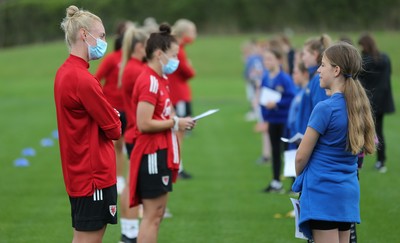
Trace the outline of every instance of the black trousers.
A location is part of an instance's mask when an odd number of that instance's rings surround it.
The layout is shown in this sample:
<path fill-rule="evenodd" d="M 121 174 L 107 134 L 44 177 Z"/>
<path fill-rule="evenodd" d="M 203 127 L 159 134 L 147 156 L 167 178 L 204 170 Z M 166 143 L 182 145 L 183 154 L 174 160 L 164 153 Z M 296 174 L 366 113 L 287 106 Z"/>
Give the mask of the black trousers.
<path fill-rule="evenodd" d="M 270 138 L 271 143 L 272 155 L 272 159 L 273 179 L 279 181 L 280 181 L 280 173 L 282 165 L 282 161 L 281 157 L 282 153 L 283 143 L 281 140 L 285 126 L 284 124 L 269 124 L 269 128 L 268 130 Z"/>
<path fill-rule="evenodd" d="M 376 134 L 378 138 L 379 143 L 377 147 L 377 161 L 381 161 L 384 165 L 386 159 L 385 148 L 385 141 L 383 133 L 383 120 L 384 114 L 375 114 L 375 128 Z"/>

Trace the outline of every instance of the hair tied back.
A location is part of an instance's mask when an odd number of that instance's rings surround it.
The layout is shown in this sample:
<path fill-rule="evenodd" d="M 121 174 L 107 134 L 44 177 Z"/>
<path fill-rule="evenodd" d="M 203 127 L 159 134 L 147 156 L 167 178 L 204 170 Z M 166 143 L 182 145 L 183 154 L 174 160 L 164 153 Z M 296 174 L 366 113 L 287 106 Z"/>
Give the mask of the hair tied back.
<path fill-rule="evenodd" d="M 352 78 L 352 75 L 350 74 L 343 74 L 346 79 L 348 78 Z"/>
<path fill-rule="evenodd" d="M 159 31 L 161 35 L 170 35 L 171 33 L 171 28 L 168 24 L 164 23 L 159 26 Z"/>

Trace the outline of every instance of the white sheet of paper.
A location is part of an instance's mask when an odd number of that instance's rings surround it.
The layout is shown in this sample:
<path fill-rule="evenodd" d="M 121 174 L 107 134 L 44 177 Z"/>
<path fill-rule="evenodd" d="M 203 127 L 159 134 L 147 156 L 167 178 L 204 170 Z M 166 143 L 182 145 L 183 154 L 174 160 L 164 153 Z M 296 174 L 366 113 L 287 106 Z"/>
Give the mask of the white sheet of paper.
<path fill-rule="evenodd" d="M 300 204 L 298 199 L 290 198 L 291 201 L 294 208 L 295 214 L 295 237 L 301 239 L 305 239 L 307 240 L 308 238 L 304 236 L 305 235 L 301 232 L 300 231 L 298 225 L 300 210 Z"/>
<path fill-rule="evenodd" d="M 260 105 L 265 105 L 270 102 L 276 102 L 276 103 L 280 101 L 282 97 L 282 95 L 281 93 L 277 91 L 266 87 L 262 87 L 261 89 L 259 101 Z"/>
<path fill-rule="evenodd" d="M 301 142 L 301 141 L 304 136 L 304 135 L 300 133 L 296 133 L 293 137 L 289 138 L 287 138 L 281 137 L 281 141 L 288 143 L 290 143 Z"/>
<path fill-rule="evenodd" d="M 215 113 L 219 111 L 219 109 L 212 109 L 210 110 L 209 110 L 193 118 L 193 120 L 197 121 L 195 120 L 197 120 L 205 117 Z"/>
<path fill-rule="evenodd" d="M 284 151 L 284 168 L 283 175 L 286 177 L 296 177 L 295 166 L 295 158 L 297 150 L 295 149 L 291 150 L 288 150 Z"/>

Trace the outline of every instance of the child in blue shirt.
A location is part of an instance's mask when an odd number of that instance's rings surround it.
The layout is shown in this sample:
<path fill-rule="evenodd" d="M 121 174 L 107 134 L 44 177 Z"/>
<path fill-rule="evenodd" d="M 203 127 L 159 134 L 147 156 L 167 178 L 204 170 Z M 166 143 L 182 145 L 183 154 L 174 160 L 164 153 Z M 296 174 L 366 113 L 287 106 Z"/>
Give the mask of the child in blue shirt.
<path fill-rule="evenodd" d="M 320 87 L 328 90 L 331 97 L 318 103 L 313 110 L 303 139 L 296 155 L 296 171 L 297 177 L 292 190 L 301 193 L 299 226 L 301 231 L 309 238 L 313 238 L 315 243 L 333 241 L 343 243 L 348 243 L 350 238 L 350 225 L 355 222 L 360 224 L 360 211 L 359 207 L 360 191 L 357 175 L 357 156 L 362 150 L 369 155 L 375 151 L 374 139 L 375 135 L 374 124 L 369 102 L 366 93 L 357 78 L 362 66 L 362 59 L 357 49 L 351 45 L 344 42 L 340 42 L 327 49 L 324 53 L 321 65 L 318 70 L 320 77 Z"/>
<path fill-rule="evenodd" d="M 316 71 L 320 65 L 322 57 L 322 53 L 330 44 L 330 37 L 326 35 L 323 35 L 319 38 L 314 38 L 307 41 L 304 45 L 302 55 L 302 60 L 307 68 L 309 72 L 310 80 L 304 91 L 299 108 L 297 119 L 296 130 L 304 135 L 304 133 L 307 127 L 308 121 L 312 111 L 317 103 L 328 98 L 324 90 L 319 85 L 319 75 Z"/>
<path fill-rule="evenodd" d="M 264 52 L 264 65 L 269 74 L 263 77 L 261 88 L 265 87 L 281 93 L 281 98 L 278 102 L 270 101 L 261 105 L 263 119 L 268 123 L 268 131 L 270 138 L 272 150 L 272 158 L 273 180 L 264 191 L 267 192 L 283 192 L 283 186 L 280 180 L 280 174 L 282 162 L 281 160 L 282 148 L 283 145 L 280 138 L 282 137 L 287 121 L 289 109 L 290 105 L 295 93 L 295 86 L 290 76 L 284 72 L 282 70 L 280 66 L 283 54 L 279 49 L 271 48 Z"/>

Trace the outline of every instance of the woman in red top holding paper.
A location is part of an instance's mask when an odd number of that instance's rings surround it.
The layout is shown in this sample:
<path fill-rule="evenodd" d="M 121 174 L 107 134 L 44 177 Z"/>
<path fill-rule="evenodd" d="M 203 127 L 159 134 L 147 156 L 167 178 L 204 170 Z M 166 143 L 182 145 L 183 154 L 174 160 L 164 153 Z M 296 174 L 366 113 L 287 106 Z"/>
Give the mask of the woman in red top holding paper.
<path fill-rule="evenodd" d="M 73 242 L 101 242 L 107 223 L 117 224 L 116 206 L 117 202 L 115 153 L 112 140 L 120 139 L 121 132 L 121 125 L 118 112 L 107 102 L 98 80 L 88 72 L 89 65 L 88 61 L 101 58 L 106 51 L 105 32 L 101 19 L 88 11 L 81 10 L 72 5 L 66 9 L 67 14 L 61 24 L 70 53 L 67 59 L 58 70 L 55 78 L 54 91 L 59 137 L 60 152 L 65 185 L 70 201 L 71 207 L 72 225 L 74 229 Z"/>
<path fill-rule="evenodd" d="M 179 64 L 177 57 L 179 46 L 175 38 L 170 34 L 171 30 L 167 24 L 161 24 L 158 32 L 152 33 L 146 44 L 146 56 L 148 63 L 144 70 L 136 81 L 133 96 L 133 110 L 136 110 L 136 139 L 131 158 L 130 175 L 130 207 L 135 206 L 142 202 L 143 206 L 143 218 L 139 228 L 138 242 L 157 242 L 158 229 L 167 204 L 168 192 L 172 191 L 172 184 L 176 179 L 180 161 L 179 154 L 179 147 L 175 132 L 179 130 L 192 129 L 196 123 L 190 118 L 179 118 L 173 115 L 173 109 L 169 89 L 169 82 L 165 75 L 174 72 Z"/>

